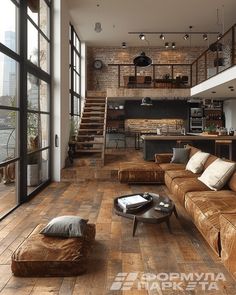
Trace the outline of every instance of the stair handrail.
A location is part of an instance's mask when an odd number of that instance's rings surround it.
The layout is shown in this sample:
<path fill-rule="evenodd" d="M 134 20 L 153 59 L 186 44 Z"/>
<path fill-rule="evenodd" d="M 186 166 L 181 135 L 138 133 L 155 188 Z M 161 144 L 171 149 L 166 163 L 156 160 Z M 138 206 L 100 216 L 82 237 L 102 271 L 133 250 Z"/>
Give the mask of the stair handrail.
<path fill-rule="evenodd" d="M 108 98 L 106 97 L 105 101 L 104 116 L 103 134 L 103 140 L 102 155 L 102 165 L 104 166 L 105 161 L 105 157 L 106 141 L 106 131 L 107 115 L 107 104 Z"/>

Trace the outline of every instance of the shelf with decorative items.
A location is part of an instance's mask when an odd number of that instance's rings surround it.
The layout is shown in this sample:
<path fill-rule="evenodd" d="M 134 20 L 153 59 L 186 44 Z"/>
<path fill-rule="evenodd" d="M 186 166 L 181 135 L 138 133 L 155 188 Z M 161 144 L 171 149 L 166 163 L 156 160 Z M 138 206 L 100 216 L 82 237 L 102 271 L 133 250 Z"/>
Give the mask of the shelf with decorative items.
<path fill-rule="evenodd" d="M 114 133 L 122 131 L 124 131 L 125 126 L 124 121 L 125 123 L 125 115 L 124 104 L 120 103 L 111 103 L 108 105 L 107 114 L 107 125 L 106 123 L 107 129 L 107 133 Z"/>
<path fill-rule="evenodd" d="M 204 105 L 205 123 L 205 127 L 208 127 L 213 126 L 216 128 L 224 127 L 225 125 L 225 119 L 223 111 L 223 101 L 213 100 L 210 99 L 206 100 Z"/>

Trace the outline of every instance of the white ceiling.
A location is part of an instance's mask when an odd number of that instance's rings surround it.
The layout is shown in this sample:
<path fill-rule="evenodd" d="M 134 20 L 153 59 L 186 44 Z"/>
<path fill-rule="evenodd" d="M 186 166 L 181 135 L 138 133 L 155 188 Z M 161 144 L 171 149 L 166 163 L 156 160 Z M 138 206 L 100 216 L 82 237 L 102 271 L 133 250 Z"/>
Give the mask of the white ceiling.
<path fill-rule="evenodd" d="M 121 46 L 121 42 L 127 42 L 127 46 L 163 46 L 165 42 L 176 42 L 176 46 L 190 46 L 190 41 L 183 41 L 183 35 L 168 35 L 164 41 L 160 40 L 159 35 L 147 35 L 148 42 L 139 40 L 138 35 L 132 35 L 127 33 L 135 30 L 136 32 L 148 31 L 169 32 L 167 31 L 182 32 L 189 31 L 189 25 L 193 26 L 193 31 L 222 31 L 222 25 L 217 24 L 217 19 L 224 25 L 225 31 L 231 27 L 236 21 L 236 0 L 138 0 L 67 0 L 72 21 L 81 40 L 92 46 Z M 210 35 L 208 41 L 203 41 L 201 35 L 192 35 L 191 46 L 197 46 L 208 45 L 216 40 L 216 35 Z M 102 26 L 102 32 L 98 33 L 94 31 L 95 22 L 100 22 Z M 217 18 L 217 8 L 219 12 L 219 17 Z"/>

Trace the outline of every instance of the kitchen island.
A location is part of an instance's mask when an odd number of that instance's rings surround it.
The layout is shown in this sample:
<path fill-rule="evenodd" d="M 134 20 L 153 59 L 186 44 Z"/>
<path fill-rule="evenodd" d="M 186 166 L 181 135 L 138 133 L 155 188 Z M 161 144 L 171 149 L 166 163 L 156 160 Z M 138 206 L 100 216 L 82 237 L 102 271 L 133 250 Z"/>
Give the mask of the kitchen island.
<path fill-rule="evenodd" d="M 172 153 L 174 147 L 180 147 L 186 144 L 190 144 L 202 150 L 203 151 L 208 152 L 215 155 L 215 146 L 218 141 L 232 141 L 232 144 L 228 147 L 227 145 L 222 145 L 222 153 L 224 157 L 228 158 L 229 152 L 229 148 L 231 148 L 232 159 L 236 162 L 236 136 L 226 136 L 208 135 L 204 135 L 198 134 L 200 135 L 142 135 L 143 145 L 144 151 L 144 159 L 148 161 L 153 161 L 155 153 Z"/>

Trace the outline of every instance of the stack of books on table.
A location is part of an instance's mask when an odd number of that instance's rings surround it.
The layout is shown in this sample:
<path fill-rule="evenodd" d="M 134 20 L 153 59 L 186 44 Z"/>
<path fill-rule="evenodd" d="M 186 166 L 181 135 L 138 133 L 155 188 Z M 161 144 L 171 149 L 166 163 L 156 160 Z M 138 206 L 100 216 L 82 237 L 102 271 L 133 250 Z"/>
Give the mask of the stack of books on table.
<path fill-rule="evenodd" d="M 133 209 L 138 207 L 139 206 L 146 204 L 149 201 L 140 195 L 133 195 L 131 196 L 123 197 L 118 199 L 118 205 L 125 211 L 129 209 Z"/>

